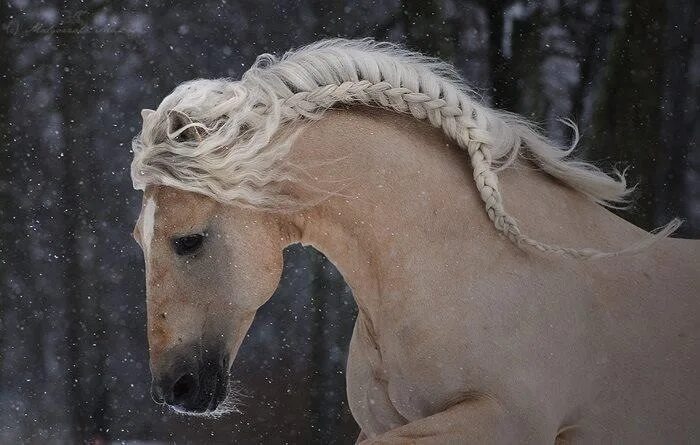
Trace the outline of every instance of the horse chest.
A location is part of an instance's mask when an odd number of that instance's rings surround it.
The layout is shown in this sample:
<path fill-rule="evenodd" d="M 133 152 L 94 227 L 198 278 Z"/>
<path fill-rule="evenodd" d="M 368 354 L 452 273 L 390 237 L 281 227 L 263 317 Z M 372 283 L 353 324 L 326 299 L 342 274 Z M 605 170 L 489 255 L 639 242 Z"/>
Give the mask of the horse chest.
<path fill-rule="evenodd" d="M 349 360 L 349 378 L 370 379 L 373 383 L 369 385 L 356 385 L 348 382 L 350 396 L 359 399 L 372 401 L 357 408 L 366 409 L 373 418 L 377 418 L 377 411 L 396 413 L 405 423 L 425 417 L 437 411 L 466 391 L 474 377 L 467 364 L 469 357 L 466 342 L 450 335 L 455 329 L 448 329 L 437 332 L 426 325 L 424 321 L 406 322 L 394 325 L 387 323 L 373 345 L 363 340 L 367 336 L 356 330 Z"/>

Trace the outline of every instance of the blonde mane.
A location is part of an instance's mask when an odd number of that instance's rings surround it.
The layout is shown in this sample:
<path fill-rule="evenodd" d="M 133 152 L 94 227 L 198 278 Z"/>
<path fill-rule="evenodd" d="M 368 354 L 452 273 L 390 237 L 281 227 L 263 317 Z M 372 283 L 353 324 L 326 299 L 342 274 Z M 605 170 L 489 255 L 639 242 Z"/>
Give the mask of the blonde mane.
<path fill-rule="evenodd" d="M 469 90 L 451 65 L 401 48 L 393 44 L 362 40 L 333 39 L 318 42 L 286 54 L 280 59 L 268 54 L 261 55 L 239 81 L 229 79 L 195 80 L 180 84 L 154 111 L 144 110 L 143 130 L 133 141 L 134 156 L 131 172 L 134 188 L 143 190 L 148 184 L 160 184 L 203 194 L 223 203 L 240 202 L 259 207 L 274 208 L 289 204 L 288 198 L 278 193 L 276 185 L 295 178 L 284 163 L 293 139 L 295 122 L 321 119 L 326 110 L 337 104 L 361 104 L 377 106 L 407 114 L 441 129 L 469 154 L 475 183 L 494 227 L 517 245 L 580 258 L 595 258 L 636 252 L 671 233 L 681 224 L 675 219 L 657 233 L 621 251 L 603 252 L 593 249 L 576 249 L 546 244 L 525 236 L 504 208 L 496 172 L 512 164 L 518 155 L 524 155 L 544 171 L 598 203 L 609 206 L 623 204 L 629 192 L 623 174 L 616 172 L 614 179 L 587 162 L 568 159 L 578 140 L 577 128 L 568 120 L 575 133 L 574 143 L 567 148 L 557 146 L 521 117 L 485 106 Z"/>

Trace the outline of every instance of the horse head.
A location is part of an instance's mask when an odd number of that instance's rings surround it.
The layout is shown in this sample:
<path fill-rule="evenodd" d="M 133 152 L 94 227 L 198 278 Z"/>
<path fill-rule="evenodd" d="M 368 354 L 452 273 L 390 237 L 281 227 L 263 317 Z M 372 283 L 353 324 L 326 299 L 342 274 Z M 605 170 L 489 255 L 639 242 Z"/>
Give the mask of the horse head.
<path fill-rule="evenodd" d="M 216 415 L 231 410 L 235 404 L 228 382 L 229 368 L 258 308 L 272 295 L 279 281 L 282 269 L 282 250 L 281 241 L 285 239 L 278 218 L 265 212 L 221 204 L 203 195 L 161 186 L 149 186 L 145 191 L 142 209 L 133 236 L 143 249 L 146 267 L 148 334 L 152 375 L 152 397 L 158 402 L 167 404 L 182 412 Z"/>

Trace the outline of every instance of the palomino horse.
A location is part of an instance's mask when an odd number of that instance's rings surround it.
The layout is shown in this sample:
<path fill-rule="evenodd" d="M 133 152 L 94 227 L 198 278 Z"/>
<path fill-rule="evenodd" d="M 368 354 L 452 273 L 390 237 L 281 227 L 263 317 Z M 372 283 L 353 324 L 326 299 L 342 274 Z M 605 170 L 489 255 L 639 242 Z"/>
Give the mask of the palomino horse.
<path fill-rule="evenodd" d="M 274 292 L 281 274 L 283 248 L 295 242 L 315 246 L 335 263 L 351 287 L 359 309 L 349 352 L 347 380 L 349 405 L 361 429 L 361 443 L 680 443 L 700 440 L 700 367 L 698 285 L 700 270 L 697 242 L 666 238 L 679 224 L 675 221 L 653 236 L 615 216 L 599 204 L 623 203 L 627 190 L 621 174 L 615 179 L 585 163 L 567 159 L 571 150 L 558 148 L 519 118 L 481 105 L 446 65 L 390 45 L 367 41 L 330 40 L 289 53 L 280 60 L 266 54 L 239 80 L 197 80 L 178 86 L 155 111 L 143 110 L 144 128 L 134 142 L 133 182 L 146 193 L 134 234 L 144 251 L 147 281 L 148 330 L 154 396 L 182 412 L 216 415 L 227 411 L 228 370 L 256 312 Z"/>

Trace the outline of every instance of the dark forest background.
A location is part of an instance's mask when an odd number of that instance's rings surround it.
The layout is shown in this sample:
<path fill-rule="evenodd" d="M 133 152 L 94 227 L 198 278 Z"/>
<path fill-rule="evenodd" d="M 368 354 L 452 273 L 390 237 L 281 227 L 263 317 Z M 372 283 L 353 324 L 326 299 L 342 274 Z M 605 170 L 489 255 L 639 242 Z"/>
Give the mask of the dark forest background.
<path fill-rule="evenodd" d="M 276 294 L 260 312 L 235 363 L 233 375 L 246 391 L 244 413 L 213 421 L 177 416 L 150 401 L 147 356 L 143 258 L 130 233 L 142 200 L 129 179 L 130 141 L 140 129 L 140 109 L 155 106 L 180 82 L 199 77 L 240 76 L 260 52 L 279 52 L 325 37 L 371 37 L 394 41 L 453 62 L 487 103 L 534 118 L 555 138 L 564 141 L 571 135 L 555 118 L 568 116 L 579 123 L 584 137 L 581 155 L 606 167 L 631 165 L 630 178 L 639 182 L 635 204 L 621 215 L 648 230 L 677 215 L 687 220 L 679 234 L 690 238 L 700 235 L 700 154 L 697 149 L 700 70 L 698 3 L 694 0 L 595 0 L 573 1 L 456 0 L 294 1 L 229 0 L 220 2 L 58 1 L 4 0 L 0 2 L 0 340 L 0 443 L 163 442 L 192 443 L 353 443 L 358 432 L 345 403 L 344 366 L 356 308 L 342 277 L 318 252 L 296 246 L 287 250 L 284 277 Z"/>

